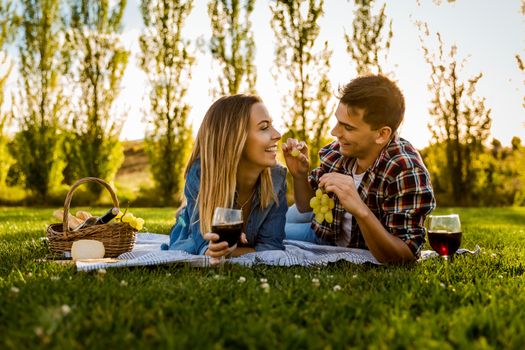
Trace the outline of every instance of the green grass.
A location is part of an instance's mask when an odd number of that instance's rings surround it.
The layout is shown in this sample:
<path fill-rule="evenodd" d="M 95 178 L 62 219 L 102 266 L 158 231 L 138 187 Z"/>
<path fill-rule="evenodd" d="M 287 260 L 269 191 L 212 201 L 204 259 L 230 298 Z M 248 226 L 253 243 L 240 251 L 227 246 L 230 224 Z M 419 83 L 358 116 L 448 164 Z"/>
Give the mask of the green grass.
<path fill-rule="evenodd" d="M 383 267 L 359 266 L 342 262 L 319 268 L 288 268 L 259 266 L 251 269 L 235 266 L 218 269 L 197 269 L 182 265 L 124 269 L 108 269 L 106 274 L 77 272 L 73 266 L 37 261 L 48 253 L 38 238 L 45 236 L 45 225 L 51 222 L 51 209 L 0 208 L 0 349 L 39 348 L 177 348 L 286 348 L 457 349 L 521 349 L 525 343 L 525 208 L 444 209 L 439 212 L 458 212 L 462 219 L 464 235 L 462 247 L 473 248 L 477 243 L 483 248 L 479 256 L 459 256 L 449 265 L 437 258 L 412 266 Z M 146 219 L 146 225 L 150 231 L 167 233 L 172 222 L 174 209 L 149 209 L 133 208 L 133 213 Z M 260 278 L 266 278 L 270 287 L 266 292 L 261 286 Z M 319 279 L 319 287 L 311 281 L 315 278 Z M 247 280 L 243 283 L 238 282 L 241 276 Z M 342 290 L 333 291 L 337 284 Z"/>

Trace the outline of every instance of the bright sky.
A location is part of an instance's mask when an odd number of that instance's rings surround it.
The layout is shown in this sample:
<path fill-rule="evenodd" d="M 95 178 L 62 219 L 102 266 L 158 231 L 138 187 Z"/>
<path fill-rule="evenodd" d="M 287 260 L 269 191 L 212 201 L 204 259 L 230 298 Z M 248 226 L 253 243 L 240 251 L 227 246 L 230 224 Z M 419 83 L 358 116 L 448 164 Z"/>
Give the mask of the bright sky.
<path fill-rule="evenodd" d="M 520 0 L 495 1 L 491 0 L 458 0 L 450 5 L 446 0 L 439 6 L 428 0 L 422 0 L 419 7 L 416 0 L 389 1 L 386 9 L 388 18 L 393 20 L 393 39 L 388 61 L 384 67 L 386 71 L 393 71 L 400 87 L 405 94 L 407 109 L 401 134 L 419 148 L 427 146 L 430 135 L 426 124 L 432 121 L 427 112 L 430 98 L 427 88 L 430 71 L 421 51 L 415 20 L 426 21 L 433 33 L 439 30 L 447 48 L 454 43 L 458 46 L 458 59 L 468 58 L 462 78 L 466 80 L 482 71 L 484 75 L 478 85 L 478 95 L 486 98 L 486 106 L 492 109 L 492 135 L 508 146 L 513 136 L 520 136 L 525 142 L 525 109 L 521 106 L 525 92 L 525 76 L 517 67 L 515 56 L 518 52 L 525 59 L 525 16 L 520 13 Z M 143 26 L 139 8 L 139 0 L 129 0 L 124 18 L 123 42 L 132 52 L 132 58 L 129 63 L 123 81 L 123 88 L 116 107 L 121 111 L 128 111 L 128 118 L 120 138 L 127 140 L 140 139 L 144 134 L 143 111 L 146 84 L 144 75 L 138 67 L 136 58 L 139 51 L 138 38 Z M 285 93 L 284 87 L 277 86 L 271 75 L 274 57 L 274 37 L 270 25 L 271 14 L 268 1 L 258 0 L 252 18 L 254 34 L 257 48 L 256 61 L 258 73 L 257 89 L 268 108 L 277 126 L 283 131 L 282 116 L 287 114 L 282 110 L 280 96 Z M 355 77 L 355 69 L 346 50 L 343 36 L 344 30 L 350 33 L 353 16 L 353 1 L 337 0 L 325 0 L 325 16 L 320 20 L 321 32 L 319 40 L 328 40 L 333 53 L 330 78 L 334 89 Z M 193 78 L 190 83 L 187 100 L 192 107 L 190 118 L 196 132 L 207 109 L 213 101 L 209 93 L 210 80 L 213 76 L 210 54 L 200 52 L 193 70 Z M 190 39 L 210 38 L 210 27 L 205 0 L 195 0 L 193 10 L 185 26 L 185 38 Z M 432 41 L 426 46 L 435 47 L 436 39 L 432 36 Z M 378 7 L 384 2 L 379 0 Z"/>

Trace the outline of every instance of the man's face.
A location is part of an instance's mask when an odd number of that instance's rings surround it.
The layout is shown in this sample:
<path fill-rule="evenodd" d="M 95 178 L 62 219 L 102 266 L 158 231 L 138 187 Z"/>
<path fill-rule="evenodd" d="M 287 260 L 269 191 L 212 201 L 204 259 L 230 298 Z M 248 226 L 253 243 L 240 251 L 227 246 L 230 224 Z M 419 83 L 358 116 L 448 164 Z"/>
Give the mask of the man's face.
<path fill-rule="evenodd" d="M 378 131 L 372 129 L 370 125 L 363 121 L 364 109 L 355 107 L 349 108 L 344 103 L 339 103 L 335 115 L 337 119 L 337 123 L 330 133 L 336 138 L 340 146 L 340 151 L 342 155 L 349 157 L 353 157 L 361 159 L 367 158 L 370 154 L 374 153 L 377 147 L 376 141 L 379 135 Z"/>

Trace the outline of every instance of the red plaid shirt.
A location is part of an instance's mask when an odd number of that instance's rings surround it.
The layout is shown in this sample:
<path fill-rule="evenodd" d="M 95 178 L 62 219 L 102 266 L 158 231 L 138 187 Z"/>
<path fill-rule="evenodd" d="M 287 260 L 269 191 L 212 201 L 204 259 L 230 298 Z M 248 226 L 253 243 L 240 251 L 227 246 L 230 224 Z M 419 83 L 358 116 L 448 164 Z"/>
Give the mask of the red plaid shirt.
<path fill-rule="evenodd" d="M 392 140 L 383 150 L 372 166 L 367 169 L 357 190 L 361 198 L 383 225 L 387 231 L 403 240 L 417 257 L 425 240 L 425 233 L 424 222 L 425 218 L 436 206 L 435 200 L 429 174 L 417 150 L 406 140 L 395 136 Z M 339 151 L 339 145 L 336 141 L 321 149 L 319 153 L 321 165 L 312 171 L 309 177 L 310 186 L 316 191 L 321 175 L 330 172 L 337 172 L 351 176 L 351 170 L 355 162 L 355 158 L 344 157 Z M 327 241 L 334 243 L 342 233 L 342 224 L 345 211 L 336 196 L 333 196 L 335 201 L 333 212 L 334 222 L 331 224 L 312 221 L 312 227 L 318 236 Z M 351 238 L 348 247 L 368 249 L 362 234 L 355 218 L 353 216 Z"/>

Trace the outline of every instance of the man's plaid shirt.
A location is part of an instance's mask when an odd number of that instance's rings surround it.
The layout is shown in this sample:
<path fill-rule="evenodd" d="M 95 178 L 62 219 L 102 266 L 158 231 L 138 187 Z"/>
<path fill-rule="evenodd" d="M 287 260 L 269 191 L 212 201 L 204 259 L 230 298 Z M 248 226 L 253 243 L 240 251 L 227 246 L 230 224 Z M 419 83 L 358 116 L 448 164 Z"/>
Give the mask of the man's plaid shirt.
<path fill-rule="evenodd" d="M 435 208 L 436 204 L 429 174 L 417 150 L 406 140 L 395 136 L 383 150 L 372 166 L 367 169 L 360 185 L 357 190 L 361 198 L 383 225 L 387 231 L 403 240 L 417 257 L 425 240 L 424 219 Z M 351 170 L 356 159 L 343 156 L 339 151 L 339 145 L 336 141 L 319 150 L 320 166 L 312 171 L 309 177 L 310 186 L 316 191 L 321 175 L 330 172 L 337 172 L 351 176 Z M 331 224 L 312 221 L 312 227 L 316 235 L 327 241 L 334 243 L 342 233 L 342 224 L 345 210 L 334 195 L 335 207 L 333 213 L 334 220 Z M 352 218 L 352 229 L 349 247 L 368 249 L 362 234 L 355 218 Z"/>

